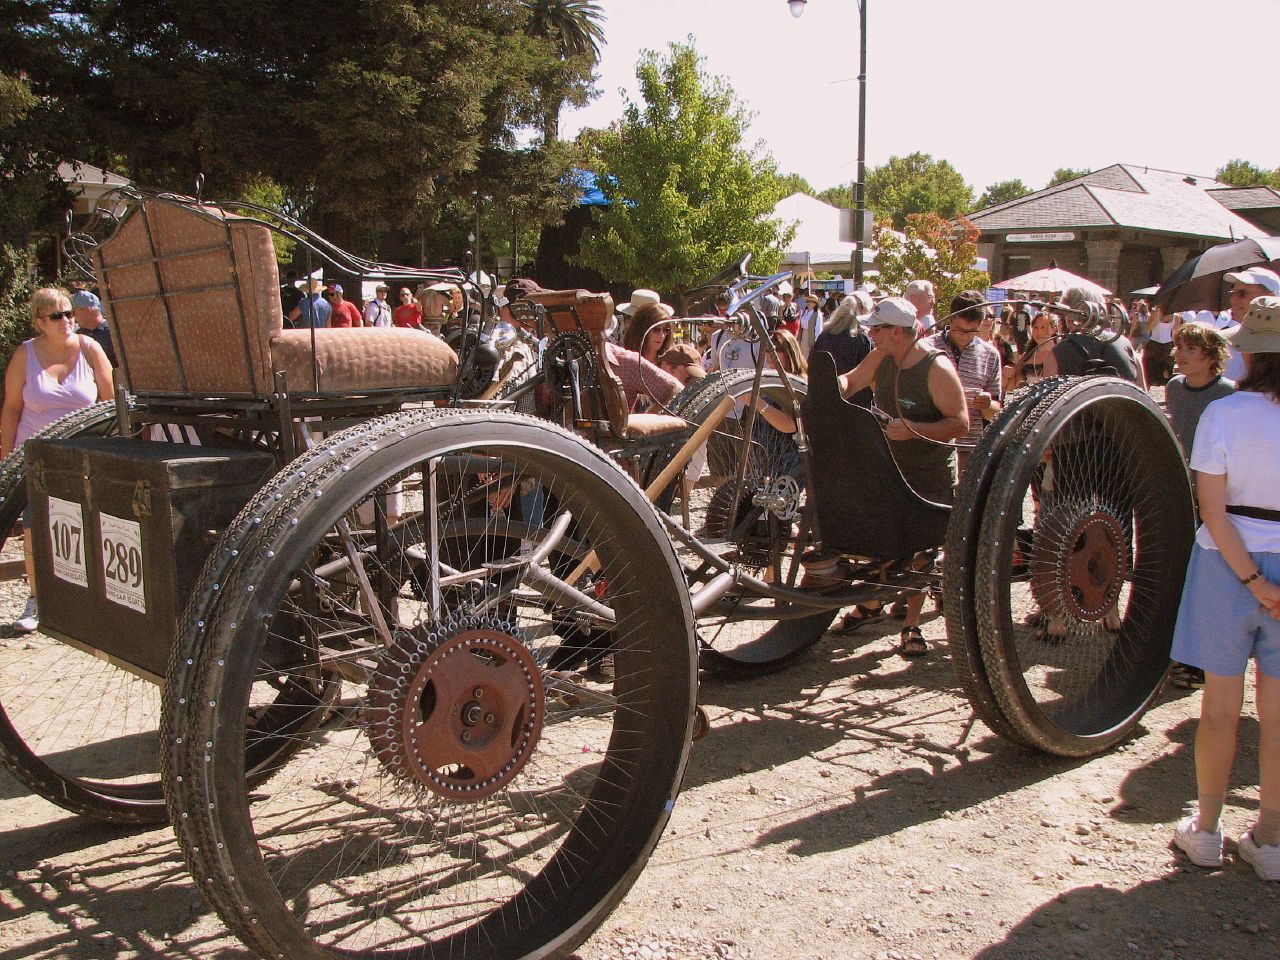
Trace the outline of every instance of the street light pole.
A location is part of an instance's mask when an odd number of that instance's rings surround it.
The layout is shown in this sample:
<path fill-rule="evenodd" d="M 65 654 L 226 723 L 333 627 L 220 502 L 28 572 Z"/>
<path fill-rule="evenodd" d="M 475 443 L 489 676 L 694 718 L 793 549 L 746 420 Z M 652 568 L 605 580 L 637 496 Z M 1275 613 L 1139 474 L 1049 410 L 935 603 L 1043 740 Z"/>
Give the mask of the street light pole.
<path fill-rule="evenodd" d="M 867 239 L 864 228 L 866 210 L 865 199 L 865 161 L 867 50 L 867 0 L 856 0 L 859 9 L 860 47 L 858 133 L 857 162 L 857 176 L 854 186 L 855 220 L 854 228 L 855 246 L 852 261 L 855 287 L 862 285 L 864 273 L 864 250 Z M 799 18 L 803 13 L 808 0 L 788 0 L 788 6 L 793 17 Z"/>

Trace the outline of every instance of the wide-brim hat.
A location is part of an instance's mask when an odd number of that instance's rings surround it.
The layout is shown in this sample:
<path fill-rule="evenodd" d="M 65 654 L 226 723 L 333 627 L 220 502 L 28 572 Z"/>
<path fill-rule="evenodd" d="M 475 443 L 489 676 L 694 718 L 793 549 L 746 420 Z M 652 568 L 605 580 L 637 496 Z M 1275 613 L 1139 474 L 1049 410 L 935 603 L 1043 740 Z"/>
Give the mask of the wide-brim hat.
<path fill-rule="evenodd" d="M 1260 296 L 1251 301 L 1242 323 L 1234 330 L 1224 335 L 1241 353 L 1280 353 L 1280 296 Z"/>
<path fill-rule="evenodd" d="M 649 289 L 641 288 L 633 291 L 630 302 L 617 307 L 617 312 L 629 316 L 637 309 L 642 306 L 661 303 L 661 299 L 658 293 Z"/>

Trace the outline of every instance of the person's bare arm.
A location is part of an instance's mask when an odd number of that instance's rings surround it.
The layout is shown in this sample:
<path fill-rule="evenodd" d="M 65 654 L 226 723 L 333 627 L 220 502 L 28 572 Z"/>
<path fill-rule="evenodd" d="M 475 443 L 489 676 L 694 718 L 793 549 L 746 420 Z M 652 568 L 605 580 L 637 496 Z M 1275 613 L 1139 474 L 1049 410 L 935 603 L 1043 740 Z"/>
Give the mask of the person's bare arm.
<path fill-rule="evenodd" d="M 114 386 L 111 366 L 105 352 L 99 344 L 90 337 L 82 337 L 82 350 L 85 350 L 93 373 L 98 392 L 97 400 L 101 402 L 111 399 L 114 394 Z"/>
<path fill-rule="evenodd" d="M 24 407 L 23 393 L 26 375 L 26 349 L 20 344 L 9 363 L 5 372 L 3 408 L 0 412 L 0 457 L 8 456 L 13 450 L 18 426 Z"/>
<path fill-rule="evenodd" d="M 882 361 L 888 354 L 877 347 L 871 351 L 855 368 L 847 373 L 840 375 L 837 379 L 842 397 L 848 397 L 857 392 L 870 386 L 874 381 L 875 374 Z"/>
<path fill-rule="evenodd" d="M 1224 560 L 1239 579 L 1245 580 L 1259 570 L 1226 512 L 1227 502 L 1227 474 L 1212 474 L 1196 471 L 1196 486 L 1201 516 Z M 1274 617 L 1280 620 L 1280 585 L 1260 576 L 1246 586 L 1252 595 Z"/>

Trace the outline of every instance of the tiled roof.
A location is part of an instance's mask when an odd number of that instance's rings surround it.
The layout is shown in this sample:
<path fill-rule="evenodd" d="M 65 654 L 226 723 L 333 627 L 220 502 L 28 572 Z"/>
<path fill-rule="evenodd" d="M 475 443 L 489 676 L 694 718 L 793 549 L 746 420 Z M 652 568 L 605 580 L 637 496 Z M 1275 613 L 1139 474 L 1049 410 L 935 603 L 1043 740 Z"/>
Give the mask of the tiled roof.
<path fill-rule="evenodd" d="M 1219 239 L 1265 236 L 1265 232 L 1233 212 L 1215 198 L 1228 186 L 1210 178 L 1131 165 L 1117 164 L 1024 197 L 975 212 L 967 217 L 981 230 L 1046 230 L 1070 227 L 1117 226 L 1149 231 Z"/>
<path fill-rule="evenodd" d="M 1212 196 L 1230 210 L 1256 210 L 1280 207 L 1280 192 L 1274 188 L 1263 186 L 1237 187 L 1214 189 L 1208 191 Z"/>

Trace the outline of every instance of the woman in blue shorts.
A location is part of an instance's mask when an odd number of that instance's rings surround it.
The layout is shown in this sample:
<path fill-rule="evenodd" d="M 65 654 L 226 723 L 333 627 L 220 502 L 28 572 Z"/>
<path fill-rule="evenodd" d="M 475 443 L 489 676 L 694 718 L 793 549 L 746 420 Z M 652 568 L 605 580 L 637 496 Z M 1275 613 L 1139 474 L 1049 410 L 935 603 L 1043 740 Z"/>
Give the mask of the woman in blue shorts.
<path fill-rule="evenodd" d="M 1243 323 L 1227 337 L 1245 355 L 1248 371 L 1235 394 L 1215 401 L 1206 408 L 1197 427 L 1190 463 L 1196 477 L 1202 521 L 1188 569 L 1171 651 L 1174 660 L 1204 669 L 1206 680 L 1195 744 L 1198 809 L 1177 824 L 1174 842 L 1198 866 L 1219 867 L 1223 860 L 1222 811 L 1235 752 L 1237 728 L 1243 704 L 1245 673 L 1250 656 L 1256 661 L 1256 706 L 1260 731 L 1259 750 L 1260 805 L 1257 820 L 1238 840 L 1238 853 L 1265 880 L 1280 881 L 1280 443 L 1280 297 L 1260 297 L 1253 300 Z"/>

